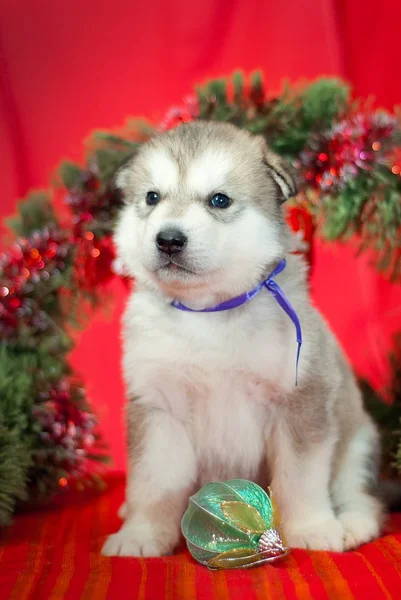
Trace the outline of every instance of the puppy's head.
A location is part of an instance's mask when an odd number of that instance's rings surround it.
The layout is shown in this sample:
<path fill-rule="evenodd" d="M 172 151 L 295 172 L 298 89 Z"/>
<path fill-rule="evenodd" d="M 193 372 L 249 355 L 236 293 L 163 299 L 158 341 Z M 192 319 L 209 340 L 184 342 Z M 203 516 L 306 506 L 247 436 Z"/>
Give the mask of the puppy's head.
<path fill-rule="evenodd" d="M 126 204 L 122 212 L 115 236 L 119 257 L 132 276 L 143 283 L 157 287 L 170 297 L 187 300 L 203 297 L 225 298 L 247 290 L 258 281 L 268 268 L 284 255 L 286 242 L 285 227 L 281 214 L 281 203 L 296 192 L 296 185 L 291 173 L 278 157 L 269 151 L 261 137 L 255 137 L 231 125 L 211 122 L 194 122 L 155 137 L 141 147 L 137 154 L 117 175 L 117 184 L 123 191 Z"/>

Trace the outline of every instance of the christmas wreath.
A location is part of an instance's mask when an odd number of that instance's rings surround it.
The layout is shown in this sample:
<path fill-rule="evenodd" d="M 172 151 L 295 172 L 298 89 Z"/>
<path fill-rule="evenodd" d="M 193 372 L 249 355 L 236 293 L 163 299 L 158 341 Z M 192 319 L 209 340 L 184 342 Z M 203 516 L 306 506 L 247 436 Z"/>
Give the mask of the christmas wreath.
<path fill-rule="evenodd" d="M 229 121 L 256 134 L 263 134 L 271 148 L 291 161 L 298 171 L 301 191 L 295 201 L 287 208 L 287 219 L 304 244 L 302 248 L 310 262 L 312 232 L 333 240 L 353 239 L 360 250 L 373 249 L 376 266 L 397 281 L 401 281 L 401 130 L 398 117 L 383 110 L 374 109 L 370 103 L 352 99 L 347 85 L 340 80 L 322 78 L 313 83 L 296 86 L 286 85 L 279 95 L 266 94 L 260 73 L 254 73 L 247 82 L 239 72 L 229 79 L 215 80 L 201 87 L 179 107 L 170 109 L 158 127 L 144 121 L 130 120 L 121 131 L 95 132 L 87 143 L 85 166 L 65 162 L 60 169 L 60 184 L 51 191 L 30 194 L 19 204 L 17 216 L 8 221 L 15 238 L 0 258 L 0 524 L 5 524 L 21 502 L 35 500 L 90 477 L 89 459 L 106 459 L 96 428 L 96 419 L 89 406 L 82 383 L 67 362 L 72 345 L 71 330 L 80 323 L 83 307 L 96 303 L 98 289 L 116 275 L 123 276 L 115 260 L 111 237 L 114 221 L 123 200 L 113 183 L 115 171 L 154 133 L 196 119 Z M 393 405 L 383 404 L 365 381 L 363 387 L 367 402 L 382 427 L 385 442 L 386 466 L 401 469 L 401 442 L 396 433 L 401 417 L 401 376 L 394 359 Z M 61 190 L 64 209 L 56 214 L 53 199 Z"/>

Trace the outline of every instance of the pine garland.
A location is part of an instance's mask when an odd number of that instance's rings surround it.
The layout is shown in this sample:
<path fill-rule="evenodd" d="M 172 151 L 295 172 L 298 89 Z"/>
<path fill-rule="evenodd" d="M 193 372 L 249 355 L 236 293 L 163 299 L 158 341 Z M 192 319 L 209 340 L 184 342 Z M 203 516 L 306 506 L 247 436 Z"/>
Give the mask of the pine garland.
<path fill-rule="evenodd" d="M 0 348 L 0 489 L 0 525 L 8 524 L 10 515 L 14 509 L 15 502 L 28 499 L 28 472 L 33 463 L 32 454 L 34 433 L 32 419 L 32 382 L 29 372 L 29 361 L 24 357 L 19 359 L 7 349 L 3 344 Z"/>
<path fill-rule="evenodd" d="M 12 247 L 0 257 L 0 525 L 9 524 L 11 515 L 21 502 L 32 502 L 48 497 L 65 485 L 70 485 L 86 476 L 85 459 L 107 460 L 96 432 L 96 421 L 87 403 L 84 390 L 73 375 L 67 361 L 67 354 L 74 345 L 66 327 L 79 324 L 78 307 L 86 300 L 97 300 L 93 292 L 76 285 L 75 264 L 77 253 L 71 231 L 61 226 L 56 217 L 48 194 L 35 193 L 19 204 L 19 214 L 8 222 L 18 235 Z"/>
<path fill-rule="evenodd" d="M 397 333 L 394 339 L 394 349 L 390 356 L 390 361 L 392 373 L 392 377 L 386 394 L 388 402 L 384 402 L 380 396 L 365 379 L 360 382 L 367 410 L 373 415 L 381 431 L 383 460 L 383 468 L 389 476 L 393 475 L 397 472 L 401 474 L 401 333 Z"/>
<path fill-rule="evenodd" d="M 285 85 L 281 93 L 275 95 L 266 93 L 261 73 L 254 73 L 248 81 L 238 71 L 229 79 L 214 80 L 196 89 L 196 95 L 186 98 L 182 106 L 171 108 L 158 128 L 147 121 L 129 120 L 123 129 L 111 132 L 96 131 L 86 143 L 87 153 L 84 166 L 64 161 L 59 170 L 60 185 L 64 188 L 67 213 L 62 224 L 53 209 L 53 190 L 31 194 L 19 204 L 17 216 L 8 221 L 16 239 L 0 260 L 0 524 L 7 523 L 19 502 L 51 493 L 86 473 L 85 461 L 90 458 L 104 458 L 103 452 L 91 454 L 97 443 L 94 418 L 86 401 L 84 389 L 68 365 L 67 356 L 73 344 L 67 331 L 79 325 L 88 303 L 96 305 L 97 291 L 119 271 L 110 237 L 122 200 L 114 184 L 114 174 L 152 134 L 195 119 L 226 121 L 265 137 L 272 149 L 290 160 L 298 171 L 301 191 L 295 202 L 311 215 L 318 234 L 332 240 L 352 239 L 361 251 L 374 250 L 375 266 L 396 281 L 401 281 L 401 131 L 397 114 L 374 109 L 368 103 L 352 99 L 348 85 L 340 80 L 324 78 L 298 86 Z M 375 414 L 383 430 L 387 465 L 395 463 L 401 473 L 400 394 L 399 361 L 394 363 L 393 407 L 386 407 L 365 382 L 363 387 L 369 408 Z"/>

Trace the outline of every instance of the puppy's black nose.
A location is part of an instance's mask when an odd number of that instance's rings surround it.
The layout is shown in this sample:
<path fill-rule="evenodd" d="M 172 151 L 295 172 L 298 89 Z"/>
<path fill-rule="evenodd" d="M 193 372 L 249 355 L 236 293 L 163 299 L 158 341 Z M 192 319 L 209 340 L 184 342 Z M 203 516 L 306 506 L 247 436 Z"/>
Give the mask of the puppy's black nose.
<path fill-rule="evenodd" d="M 187 238 L 180 230 L 174 229 L 167 229 L 159 232 L 156 237 L 156 244 L 159 251 L 170 255 L 181 252 L 187 244 Z"/>

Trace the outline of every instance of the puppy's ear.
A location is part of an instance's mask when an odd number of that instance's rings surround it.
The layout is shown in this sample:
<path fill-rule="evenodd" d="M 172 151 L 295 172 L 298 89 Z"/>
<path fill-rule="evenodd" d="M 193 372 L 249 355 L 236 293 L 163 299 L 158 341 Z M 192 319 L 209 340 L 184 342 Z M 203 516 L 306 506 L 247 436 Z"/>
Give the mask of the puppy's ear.
<path fill-rule="evenodd" d="M 122 166 L 120 166 L 114 176 L 114 186 L 123 192 L 127 192 L 130 186 L 130 172 L 132 164 L 132 157 L 122 164 Z"/>
<path fill-rule="evenodd" d="M 264 138 L 261 138 L 263 153 L 263 162 L 270 175 L 277 185 L 280 192 L 280 200 L 284 202 L 298 193 L 298 187 L 295 169 L 291 166 L 283 159 L 268 148 Z"/>
<path fill-rule="evenodd" d="M 134 179 L 132 171 L 133 169 L 133 164 L 135 160 L 136 154 L 133 155 L 129 156 L 117 170 L 114 175 L 113 182 L 115 187 L 122 192 L 122 197 L 124 201 L 127 201 L 134 188 L 133 178 Z"/>
<path fill-rule="evenodd" d="M 114 183 L 115 187 L 124 192 L 125 191 L 127 190 L 129 183 L 129 171 L 128 164 L 124 165 L 118 169 L 114 177 Z"/>

